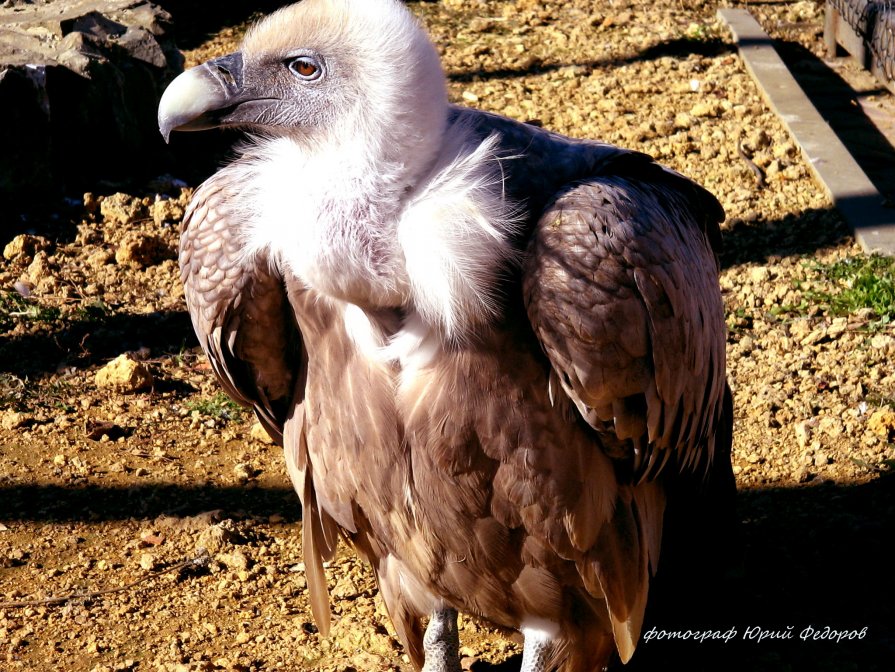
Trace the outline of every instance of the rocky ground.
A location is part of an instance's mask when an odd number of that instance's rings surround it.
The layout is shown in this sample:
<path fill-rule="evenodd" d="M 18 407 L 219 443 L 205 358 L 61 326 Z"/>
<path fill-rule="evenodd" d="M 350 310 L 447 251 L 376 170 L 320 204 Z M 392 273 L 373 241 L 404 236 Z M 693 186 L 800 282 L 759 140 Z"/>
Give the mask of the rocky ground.
<path fill-rule="evenodd" d="M 309 612 L 299 539 L 300 513 L 278 449 L 265 441 L 247 413 L 225 400 L 196 344 L 184 308 L 175 259 L 178 223 L 193 186 L 167 176 L 125 194 L 108 185 L 24 221 L 6 236 L 0 279 L 0 670 L 138 671 L 239 670 L 410 670 L 379 601 L 370 574 L 347 548 L 328 567 L 335 623 L 329 640 L 319 637 Z M 888 546 L 895 518 L 891 473 L 895 460 L 895 283 L 892 263 L 864 258 L 745 70 L 710 2 L 659 0 L 653 2 L 448 0 L 412 5 L 440 46 L 455 101 L 523 119 L 575 136 L 599 138 L 647 152 L 709 187 L 726 207 L 722 283 L 728 316 L 729 375 L 736 399 L 735 462 L 744 548 L 732 599 L 716 613 L 653 623 L 660 630 L 712 629 L 737 632 L 729 643 L 645 641 L 630 670 L 676 656 L 694 669 L 803 670 L 883 670 L 895 659 L 895 609 Z M 748 3 L 797 70 L 819 80 L 858 87 L 850 101 L 892 119 L 893 98 L 844 62 L 822 63 L 822 2 Z M 463 664 L 475 670 L 510 669 L 517 644 L 471 619 L 462 619 Z M 245 27 L 227 27 L 187 54 L 189 64 L 231 49 Z M 886 140 L 870 142 L 885 161 Z M 826 628 L 852 636 L 831 642 Z M 761 183 L 738 149 L 761 169 Z"/>

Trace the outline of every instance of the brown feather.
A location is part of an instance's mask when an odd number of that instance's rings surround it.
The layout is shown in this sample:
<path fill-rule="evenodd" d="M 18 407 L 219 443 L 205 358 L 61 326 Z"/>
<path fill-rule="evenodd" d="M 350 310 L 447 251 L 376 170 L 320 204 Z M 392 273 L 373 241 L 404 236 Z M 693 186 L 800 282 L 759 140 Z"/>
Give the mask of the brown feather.
<path fill-rule="evenodd" d="M 240 185 L 226 169 L 198 190 L 184 225 L 180 257 L 188 304 L 198 337 L 227 393 L 253 409 L 272 435 L 283 442 L 290 474 L 303 503 L 303 543 L 312 611 L 322 633 L 328 632 L 330 612 L 323 562 L 334 553 L 339 537 L 347 537 L 373 566 L 386 607 L 415 667 L 423 665 L 422 622 L 433 609 L 447 605 L 516 629 L 533 620 L 559 626 L 550 664 L 565 672 L 586 672 L 607 663 L 614 646 L 627 661 L 639 637 L 651 574 L 656 569 L 661 544 L 667 465 L 694 470 L 711 463 L 716 432 L 729 432 L 730 406 L 724 406 L 724 329 L 713 246 L 720 210 L 706 193 L 639 154 L 593 143 L 578 143 L 487 114 L 453 110 L 481 138 L 498 132 L 501 152 L 519 157 L 505 162 L 506 197 L 528 202 L 528 219 L 516 244 L 528 253 L 525 267 L 505 274 L 500 311 L 492 326 L 460 343 L 442 343 L 428 363 L 402 380 L 401 363 L 381 360 L 360 348 L 345 326 L 345 303 L 316 292 L 266 254 L 244 256 L 232 199 L 239 199 Z M 375 332 L 385 339 L 399 331 L 413 306 L 359 306 Z"/>

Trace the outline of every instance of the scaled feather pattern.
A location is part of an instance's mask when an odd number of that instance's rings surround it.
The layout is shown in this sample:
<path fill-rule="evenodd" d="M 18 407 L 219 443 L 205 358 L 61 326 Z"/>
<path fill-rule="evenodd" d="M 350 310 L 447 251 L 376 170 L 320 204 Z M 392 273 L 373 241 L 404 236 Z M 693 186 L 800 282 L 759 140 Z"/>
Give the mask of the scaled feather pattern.
<path fill-rule="evenodd" d="M 369 561 L 398 634 L 417 669 L 426 664 L 423 624 L 434 614 L 456 609 L 523 632 L 537 669 L 579 672 L 602 669 L 615 655 L 627 663 L 640 637 L 651 577 L 661 565 L 665 511 L 685 478 L 706 482 L 728 479 L 732 403 L 726 382 L 724 313 L 717 279 L 721 207 L 706 190 L 640 153 L 593 141 L 574 140 L 496 115 L 450 105 L 435 48 L 398 0 L 303 0 L 253 26 L 239 51 L 186 71 L 167 90 L 158 109 L 161 132 L 231 126 L 248 132 L 239 157 L 199 187 L 184 220 L 180 251 L 181 273 L 193 326 L 226 393 L 249 407 L 285 451 L 289 472 L 303 506 L 302 532 L 312 610 L 324 635 L 331 613 L 323 564 L 346 539 Z"/>

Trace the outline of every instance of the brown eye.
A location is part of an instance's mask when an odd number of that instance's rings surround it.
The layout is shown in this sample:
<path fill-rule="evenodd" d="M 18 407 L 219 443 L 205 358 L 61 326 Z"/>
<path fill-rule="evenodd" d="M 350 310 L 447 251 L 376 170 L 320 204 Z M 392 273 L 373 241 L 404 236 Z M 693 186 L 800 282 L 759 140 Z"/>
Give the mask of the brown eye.
<path fill-rule="evenodd" d="M 317 62 L 312 58 L 308 56 L 300 56 L 291 60 L 288 65 L 291 71 L 301 79 L 310 81 L 318 78 L 321 73 L 321 69 Z"/>

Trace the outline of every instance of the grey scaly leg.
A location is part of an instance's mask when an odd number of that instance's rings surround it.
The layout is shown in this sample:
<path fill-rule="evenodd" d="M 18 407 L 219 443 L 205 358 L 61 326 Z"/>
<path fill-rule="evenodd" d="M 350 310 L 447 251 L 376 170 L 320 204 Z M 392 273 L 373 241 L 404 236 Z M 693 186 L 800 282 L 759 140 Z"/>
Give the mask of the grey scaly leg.
<path fill-rule="evenodd" d="M 423 640 L 425 662 L 422 672 L 461 672 L 459 652 L 459 637 L 457 621 L 457 610 L 446 608 L 433 613 L 427 626 Z"/>
<path fill-rule="evenodd" d="M 520 668 L 520 672 L 546 672 L 547 659 L 552 647 L 552 640 L 551 636 L 542 630 L 536 629 L 523 628 L 524 640 L 522 663 Z"/>

